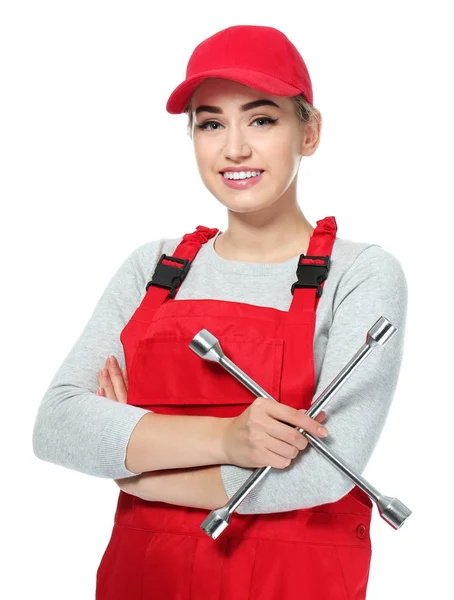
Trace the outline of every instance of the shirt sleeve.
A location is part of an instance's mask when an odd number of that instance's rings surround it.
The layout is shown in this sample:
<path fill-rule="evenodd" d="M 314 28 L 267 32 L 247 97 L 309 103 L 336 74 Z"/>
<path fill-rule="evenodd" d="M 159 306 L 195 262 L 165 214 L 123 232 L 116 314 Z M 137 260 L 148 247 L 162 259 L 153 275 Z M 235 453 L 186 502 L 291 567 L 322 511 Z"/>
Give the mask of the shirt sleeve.
<path fill-rule="evenodd" d="M 403 353 L 407 307 L 407 281 L 400 263 L 393 255 L 375 244 L 363 250 L 341 278 L 333 302 L 333 317 L 325 353 L 313 399 L 317 398 L 366 340 L 366 333 L 381 315 L 399 329 L 384 347 L 375 348 L 338 391 L 326 407 L 326 424 L 329 434 L 323 442 L 359 473 L 363 472 L 375 448 L 386 421 L 397 384 Z M 354 488 L 353 484 L 309 444 L 292 462 L 288 469 L 272 469 L 237 508 L 237 512 L 245 514 L 281 512 L 310 507 L 337 501 Z M 231 465 L 221 465 L 221 475 L 229 499 L 254 470 Z"/>
<path fill-rule="evenodd" d="M 125 467 L 126 449 L 131 434 L 138 421 L 149 411 L 143 408 L 121 403 L 96 395 L 98 370 L 103 367 L 108 356 L 112 354 L 116 357 L 121 367 L 125 366 L 124 350 L 120 340 L 120 333 L 145 295 L 146 272 L 141 263 L 141 245 L 129 255 L 110 280 L 85 327 L 54 376 L 41 402 L 35 419 L 32 444 L 35 455 L 43 460 L 94 476 L 117 479 L 137 475 Z M 157 243 L 155 253 L 157 258 L 159 248 Z"/>

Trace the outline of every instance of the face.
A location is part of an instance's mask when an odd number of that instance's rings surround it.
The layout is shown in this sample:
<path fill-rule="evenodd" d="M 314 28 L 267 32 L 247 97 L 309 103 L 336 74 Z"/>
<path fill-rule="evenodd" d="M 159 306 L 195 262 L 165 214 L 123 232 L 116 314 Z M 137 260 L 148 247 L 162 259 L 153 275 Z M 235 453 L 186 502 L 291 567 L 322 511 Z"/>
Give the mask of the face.
<path fill-rule="evenodd" d="M 230 80 L 213 78 L 205 80 L 194 91 L 191 100 L 194 122 L 192 136 L 197 165 L 204 184 L 217 199 L 230 210 L 243 213 L 254 212 L 269 207 L 282 198 L 296 201 L 296 179 L 302 155 L 312 155 L 319 143 L 320 125 L 308 125 L 299 119 L 290 98 L 271 95 Z M 242 167 L 240 179 L 226 179 L 222 173 L 225 169 Z M 251 176 L 251 171 L 262 172 L 259 176 Z"/>

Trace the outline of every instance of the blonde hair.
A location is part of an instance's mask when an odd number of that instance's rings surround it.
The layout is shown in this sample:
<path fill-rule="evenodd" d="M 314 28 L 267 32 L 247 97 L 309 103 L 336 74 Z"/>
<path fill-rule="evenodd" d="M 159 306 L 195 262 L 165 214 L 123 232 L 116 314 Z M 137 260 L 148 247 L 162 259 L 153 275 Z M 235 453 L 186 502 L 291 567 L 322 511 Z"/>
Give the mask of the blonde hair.
<path fill-rule="evenodd" d="M 308 123 L 313 119 L 317 121 L 321 121 L 321 115 L 320 111 L 310 104 L 302 94 L 290 97 L 295 109 L 295 112 L 301 121 Z M 188 115 L 187 131 L 189 136 L 191 137 L 193 124 L 193 113 L 191 99 L 183 111 Z"/>

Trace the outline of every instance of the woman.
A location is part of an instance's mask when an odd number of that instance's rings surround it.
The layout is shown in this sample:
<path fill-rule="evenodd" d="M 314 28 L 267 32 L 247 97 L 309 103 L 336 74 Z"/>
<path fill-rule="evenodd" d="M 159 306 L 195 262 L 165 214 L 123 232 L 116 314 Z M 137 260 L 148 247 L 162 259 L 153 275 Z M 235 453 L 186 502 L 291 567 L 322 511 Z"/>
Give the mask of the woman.
<path fill-rule="evenodd" d="M 311 420 L 304 412 L 364 341 L 367 330 L 383 314 L 400 330 L 386 349 L 375 351 L 329 404 L 329 434 L 325 441 L 360 473 L 366 466 L 384 425 L 397 382 L 402 353 L 407 301 L 406 280 L 398 260 L 378 245 L 338 239 L 335 217 L 320 219 L 314 229 L 306 219 L 297 201 L 297 178 L 301 157 L 313 155 L 320 141 L 321 115 L 313 105 L 311 81 L 303 58 L 283 33 L 271 27 L 235 26 L 219 32 L 199 44 L 190 58 L 185 81 L 172 92 L 166 107 L 171 114 L 187 113 L 199 173 L 206 187 L 228 210 L 227 231 L 201 226 L 177 239 L 160 239 L 138 247 L 118 270 L 99 302 L 88 325 L 50 384 L 35 423 L 34 448 L 38 457 L 92 474 L 114 478 L 121 489 L 111 538 L 97 572 L 96 600 L 155 598 L 164 600 L 221 598 L 225 600 L 365 599 L 371 556 L 370 526 L 372 503 L 365 494 L 343 477 L 288 423 L 325 438 L 324 413 Z M 215 334 L 227 355 L 276 399 L 256 398 L 219 366 L 201 360 L 187 346 L 203 327 Z M 257 466 L 275 467 L 237 509 L 228 528 L 214 541 L 199 528 L 208 511 L 223 506 Z M 311 264 L 320 264 L 321 280 L 311 281 Z M 98 383 L 98 405 L 93 403 Z M 103 370 L 95 372 L 108 356 Z"/>

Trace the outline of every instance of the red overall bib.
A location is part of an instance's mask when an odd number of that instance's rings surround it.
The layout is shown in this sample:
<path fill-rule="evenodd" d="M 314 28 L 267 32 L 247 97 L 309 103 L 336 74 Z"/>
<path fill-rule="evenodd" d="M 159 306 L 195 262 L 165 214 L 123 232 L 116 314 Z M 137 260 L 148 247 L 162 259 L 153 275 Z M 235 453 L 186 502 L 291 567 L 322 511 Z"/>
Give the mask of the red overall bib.
<path fill-rule="evenodd" d="M 372 504 L 367 495 L 355 485 L 352 491 L 336 502 L 311 508 L 271 514 L 233 514 L 230 524 L 217 540 L 210 539 L 199 526 L 210 511 L 143 500 L 120 491 L 112 534 L 97 571 L 96 600 L 361 600 L 365 598 L 371 556 L 370 527 Z M 155 285 L 165 268 L 183 269 L 183 260 L 171 263 L 163 255 L 143 300 L 121 333 L 129 380 L 128 403 L 144 407 L 157 413 L 230 417 L 240 415 L 255 399 L 254 395 L 218 364 L 202 360 L 188 346 L 195 334 L 205 327 L 217 337 L 225 354 L 277 400 L 298 409 L 310 407 L 315 388 L 313 345 L 316 309 L 323 286 L 295 287 L 289 312 L 244 303 L 204 299 L 173 300 L 174 291 Z M 337 229 L 335 217 L 327 217 L 319 222 L 311 237 L 306 257 L 301 255 L 297 266 L 299 274 L 307 264 L 319 264 L 324 261 L 306 258 L 330 256 Z M 202 245 L 219 231 L 200 226 L 193 233 L 184 235 L 173 256 L 191 262 Z"/>

